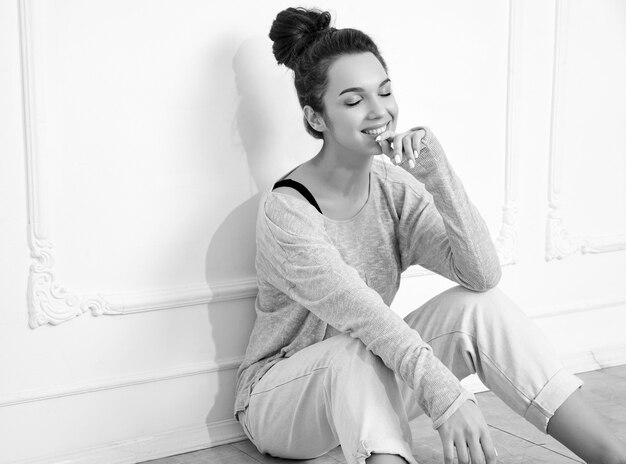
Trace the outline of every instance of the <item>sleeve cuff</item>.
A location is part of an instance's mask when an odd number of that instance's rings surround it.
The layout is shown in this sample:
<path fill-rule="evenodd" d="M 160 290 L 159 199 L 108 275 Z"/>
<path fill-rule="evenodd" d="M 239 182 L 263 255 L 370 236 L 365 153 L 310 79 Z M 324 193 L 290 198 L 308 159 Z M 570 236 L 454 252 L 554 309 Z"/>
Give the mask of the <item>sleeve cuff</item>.
<path fill-rule="evenodd" d="M 429 172 L 438 166 L 438 161 L 442 156 L 442 150 L 432 131 L 426 126 L 418 126 L 411 129 L 412 130 L 424 130 L 425 134 L 422 140 L 422 146 L 416 160 L 416 167 L 411 169 L 408 163 L 408 158 L 404 158 L 400 165 L 410 172 L 421 169 L 426 172 Z"/>
<path fill-rule="evenodd" d="M 477 404 L 474 394 L 462 388 L 462 391 L 459 395 L 445 411 L 437 418 L 433 420 L 433 429 L 437 429 L 451 417 L 461 406 L 465 401 L 470 400 Z"/>

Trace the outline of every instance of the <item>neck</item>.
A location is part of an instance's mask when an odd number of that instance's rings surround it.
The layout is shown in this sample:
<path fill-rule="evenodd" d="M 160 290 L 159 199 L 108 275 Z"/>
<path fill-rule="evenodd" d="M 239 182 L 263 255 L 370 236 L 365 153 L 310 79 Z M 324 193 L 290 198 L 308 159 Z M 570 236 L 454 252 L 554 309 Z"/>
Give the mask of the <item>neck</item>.
<path fill-rule="evenodd" d="M 320 175 L 322 180 L 331 194 L 335 194 L 347 198 L 358 198 L 367 193 L 369 189 L 369 177 L 373 156 L 368 156 L 361 153 L 342 153 L 331 148 L 325 143 L 321 150 L 310 162 Z"/>

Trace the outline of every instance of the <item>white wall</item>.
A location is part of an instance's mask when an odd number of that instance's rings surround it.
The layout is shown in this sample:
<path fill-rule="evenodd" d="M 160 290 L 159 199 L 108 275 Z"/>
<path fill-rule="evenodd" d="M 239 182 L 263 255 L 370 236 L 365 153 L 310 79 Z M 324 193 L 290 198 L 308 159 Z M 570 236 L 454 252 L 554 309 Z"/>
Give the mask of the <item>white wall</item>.
<path fill-rule="evenodd" d="M 267 32 L 276 13 L 293 2 L 233 1 L 224 6 L 198 0 L 158 1 L 0 0 L 0 413 L 0 462 L 131 463 L 235 440 L 244 436 L 232 417 L 234 375 L 253 322 L 254 274 L 254 219 L 259 193 L 274 179 L 314 154 L 319 144 L 305 134 L 289 73 L 274 64 Z M 626 326 L 626 188 L 623 181 L 626 170 L 626 90 L 626 5 L 619 1 L 504 1 L 384 2 L 355 1 L 316 3 L 335 12 L 338 27 L 358 27 L 372 34 L 387 60 L 401 109 L 400 126 L 428 125 L 434 130 L 487 222 L 501 253 L 505 271 L 500 286 L 549 334 L 572 371 L 626 363 L 626 338 L 620 328 Z M 408 271 L 393 309 L 404 314 L 452 283 L 414 268 Z"/>

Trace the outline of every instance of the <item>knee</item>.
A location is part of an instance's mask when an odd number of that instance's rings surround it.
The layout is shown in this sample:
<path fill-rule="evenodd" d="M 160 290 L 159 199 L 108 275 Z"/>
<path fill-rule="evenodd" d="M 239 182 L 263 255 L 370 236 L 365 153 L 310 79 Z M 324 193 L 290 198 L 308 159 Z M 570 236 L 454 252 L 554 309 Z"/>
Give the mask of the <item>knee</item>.
<path fill-rule="evenodd" d="M 483 292 L 477 292 L 461 287 L 457 287 L 456 290 L 464 304 L 460 306 L 464 309 L 487 315 L 500 315 L 512 312 L 518 312 L 519 308 L 504 292 L 497 287 L 495 287 Z"/>
<path fill-rule="evenodd" d="M 484 327 L 492 328 L 498 327 L 505 332 L 508 328 L 514 329 L 515 327 L 526 326 L 530 320 L 525 314 L 503 291 L 496 287 L 490 289 L 484 292 L 475 292 L 461 287 L 457 291 L 462 299 L 463 304 L 456 306 L 461 313 L 461 319 L 468 322 L 477 328 Z"/>

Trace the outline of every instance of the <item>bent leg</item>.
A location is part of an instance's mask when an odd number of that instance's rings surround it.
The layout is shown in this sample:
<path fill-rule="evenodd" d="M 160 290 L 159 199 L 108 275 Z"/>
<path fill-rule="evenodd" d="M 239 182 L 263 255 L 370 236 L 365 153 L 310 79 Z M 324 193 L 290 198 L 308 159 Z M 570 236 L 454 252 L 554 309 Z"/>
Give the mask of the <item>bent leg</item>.
<path fill-rule="evenodd" d="M 515 411 L 545 433 L 549 420 L 561 404 L 583 384 L 580 380 L 564 370 L 553 347 L 529 318 L 497 287 L 485 292 L 474 292 L 458 286 L 447 290 L 430 300 L 405 318 L 406 322 L 417 331 L 426 342 L 430 344 L 437 357 L 460 379 L 476 372 L 482 382 Z M 415 413 L 410 409 L 409 418 Z"/>
<path fill-rule="evenodd" d="M 243 419 L 254 443 L 260 451 L 278 457 L 294 459 L 310 459 L 324 454 L 340 444 L 348 462 L 362 464 L 372 455 L 374 459 L 387 458 L 383 455 L 401 455 L 407 463 L 416 464 L 411 452 L 411 434 L 400 391 L 394 374 L 381 360 L 366 349 L 363 343 L 346 335 L 339 335 L 303 349 L 291 357 L 279 362 L 266 373 L 252 391 L 250 402 Z"/>
<path fill-rule="evenodd" d="M 582 381 L 564 370 L 551 344 L 534 324 L 506 295 L 496 288 L 480 293 L 470 291 L 460 287 L 454 287 L 435 297 L 406 317 L 406 322 L 421 334 L 423 339 L 432 346 L 434 352 L 459 379 L 476 372 L 480 379 L 509 406 L 543 432 L 551 435 L 589 463 L 608 464 L 626 464 L 626 449 L 609 430 L 604 421 L 585 400 L 580 389 Z M 407 405 L 409 418 L 413 417 L 415 406 Z"/>

